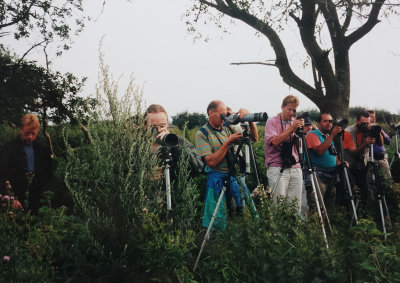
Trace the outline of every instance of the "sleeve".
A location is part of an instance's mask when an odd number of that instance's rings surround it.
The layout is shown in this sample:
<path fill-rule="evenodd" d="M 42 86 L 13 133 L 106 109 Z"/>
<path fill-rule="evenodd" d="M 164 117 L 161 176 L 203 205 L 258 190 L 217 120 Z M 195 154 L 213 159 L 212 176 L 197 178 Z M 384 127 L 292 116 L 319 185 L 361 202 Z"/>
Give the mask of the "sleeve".
<path fill-rule="evenodd" d="M 343 148 L 345 150 L 351 148 L 356 147 L 352 137 L 350 133 L 346 131 L 344 131 Z"/>
<path fill-rule="evenodd" d="M 271 145 L 271 143 L 272 139 L 278 135 L 278 130 L 276 126 L 276 125 L 273 124 L 272 119 L 270 120 L 268 120 L 265 127 L 265 144 Z"/>
<path fill-rule="evenodd" d="M 180 143 L 182 148 L 189 159 L 190 167 L 191 165 L 192 172 L 197 173 L 198 173 L 202 172 L 204 164 L 203 163 L 199 155 L 197 154 L 196 149 L 193 144 L 186 139 L 184 138 L 180 138 Z"/>
<path fill-rule="evenodd" d="M 320 145 L 321 143 L 321 142 L 318 137 L 315 133 L 309 132 L 306 136 L 307 148 L 311 149 L 316 147 Z"/>
<path fill-rule="evenodd" d="M 389 136 L 383 131 L 382 130 L 383 134 L 383 138 L 384 142 L 385 145 L 389 145 L 391 144 L 391 140 Z"/>
<path fill-rule="evenodd" d="M 207 139 L 201 131 L 200 130 L 196 132 L 195 139 L 195 148 L 197 152 L 198 156 L 203 157 L 212 154 L 212 148 Z"/>

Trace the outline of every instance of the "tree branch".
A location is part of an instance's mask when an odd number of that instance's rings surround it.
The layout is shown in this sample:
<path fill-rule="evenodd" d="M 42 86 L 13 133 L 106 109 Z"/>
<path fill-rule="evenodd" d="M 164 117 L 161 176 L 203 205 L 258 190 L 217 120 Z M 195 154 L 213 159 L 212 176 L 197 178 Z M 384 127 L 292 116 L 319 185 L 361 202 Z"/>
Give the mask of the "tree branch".
<path fill-rule="evenodd" d="M 326 87 L 329 88 L 335 89 L 337 85 L 335 75 L 330 61 L 328 56 L 329 52 L 321 49 L 317 42 L 315 35 L 315 30 L 317 17 L 316 4 L 314 1 L 306 0 L 301 0 L 302 17 L 299 24 L 299 29 L 302 42 L 304 47 L 311 58 L 313 64 L 318 71 L 322 78 Z M 322 94 L 322 88 L 316 88 L 316 90 Z"/>
<path fill-rule="evenodd" d="M 219 4 L 222 0 L 218 0 L 216 5 L 204 0 L 199 0 L 203 3 L 210 6 L 231 17 L 242 21 L 261 33 L 267 37 L 271 44 L 276 56 L 275 66 L 279 69 L 280 74 L 284 82 L 290 86 L 296 89 L 305 95 L 310 99 L 315 102 L 324 97 L 312 87 L 295 74 L 291 68 L 288 59 L 285 48 L 279 36 L 273 28 L 268 23 L 261 20 L 255 16 L 240 8 L 232 2 L 231 7 L 224 4 Z"/>
<path fill-rule="evenodd" d="M 258 62 L 233 62 L 229 64 L 232 65 L 245 65 L 254 64 L 263 65 L 277 67 L 277 65 L 275 64 L 270 63 Z"/>
<path fill-rule="evenodd" d="M 386 0 L 377 0 L 372 4 L 372 8 L 367 21 L 359 28 L 349 35 L 347 38 L 348 47 L 349 47 L 360 39 L 373 29 L 373 27 L 380 22 L 378 19 L 379 13 L 383 5 Z"/>
<path fill-rule="evenodd" d="M 21 58 L 17 61 L 17 65 L 19 65 L 22 61 L 28 54 L 31 51 L 35 48 L 39 46 L 42 46 L 40 45 L 48 40 L 43 40 L 43 41 L 34 45 L 25 52 Z"/>
<path fill-rule="evenodd" d="M 352 7 L 353 9 L 353 2 L 350 0 L 346 0 L 348 7 L 347 5 L 346 14 L 345 20 L 343 24 L 342 29 L 343 34 L 345 34 L 347 31 L 350 24 L 352 18 L 353 12 Z"/>

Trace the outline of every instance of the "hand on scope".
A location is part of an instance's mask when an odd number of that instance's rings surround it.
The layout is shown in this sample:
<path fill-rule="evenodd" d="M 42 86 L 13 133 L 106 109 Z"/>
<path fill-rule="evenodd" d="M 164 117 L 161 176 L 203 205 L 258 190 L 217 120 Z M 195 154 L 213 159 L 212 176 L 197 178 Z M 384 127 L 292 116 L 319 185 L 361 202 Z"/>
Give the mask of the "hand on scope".
<path fill-rule="evenodd" d="M 332 131 L 331 134 L 332 136 L 336 136 L 338 133 L 342 132 L 342 128 L 339 126 L 335 126 Z"/>
<path fill-rule="evenodd" d="M 291 127 L 292 127 L 293 130 L 297 130 L 299 127 L 303 127 L 304 125 L 304 119 L 298 119 L 296 118 L 293 122 Z"/>
<path fill-rule="evenodd" d="M 233 133 L 235 134 L 231 134 L 228 138 L 226 142 L 229 144 L 229 145 L 238 141 L 243 137 L 243 135 L 239 133 Z"/>
<path fill-rule="evenodd" d="M 158 139 L 160 139 L 167 134 L 169 134 L 169 132 L 167 127 L 158 127 L 157 129 L 158 133 L 156 137 Z"/>
<path fill-rule="evenodd" d="M 376 141 L 376 139 L 372 137 L 368 136 L 367 136 L 365 140 L 367 144 L 374 144 Z"/>
<path fill-rule="evenodd" d="M 240 108 L 238 112 L 239 113 L 239 117 L 242 118 L 250 113 L 247 109 L 241 108 Z"/>

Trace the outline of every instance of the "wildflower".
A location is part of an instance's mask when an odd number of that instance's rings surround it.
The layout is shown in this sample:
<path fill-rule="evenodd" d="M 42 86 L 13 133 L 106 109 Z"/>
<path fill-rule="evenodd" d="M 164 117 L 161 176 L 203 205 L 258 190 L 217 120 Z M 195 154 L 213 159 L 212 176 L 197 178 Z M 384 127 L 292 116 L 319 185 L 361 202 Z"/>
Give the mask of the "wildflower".
<path fill-rule="evenodd" d="M 3 259 L 3 261 L 8 261 L 6 262 L 10 261 L 10 256 L 4 256 Z"/>
<path fill-rule="evenodd" d="M 147 208 L 143 208 L 142 210 L 144 213 L 148 213 L 148 209 Z"/>
<path fill-rule="evenodd" d="M 3 196 L 3 200 L 8 200 L 6 201 L 10 200 L 10 197 L 8 195 L 4 195 L 6 196 Z"/>

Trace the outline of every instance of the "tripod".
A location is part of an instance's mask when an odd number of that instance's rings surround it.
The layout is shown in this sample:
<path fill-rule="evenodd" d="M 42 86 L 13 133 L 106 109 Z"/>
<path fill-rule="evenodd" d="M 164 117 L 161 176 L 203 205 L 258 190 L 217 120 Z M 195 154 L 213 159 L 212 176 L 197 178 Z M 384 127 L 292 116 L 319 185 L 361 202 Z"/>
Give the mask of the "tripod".
<path fill-rule="evenodd" d="M 240 141 L 233 160 L 233 165 L 231 162 L 227 162 L 228 164 L 229 172 L 227 176 L 223 180 L 223 186 L 215 208 L 205 236 L 202 243 L 200 250 L 193 269 L 193 273 L 197 269 L 199 262 L 205 246 L 210 237 L 213 225 L 220 206 L 223 200 L 224 195 L 226 190 L 230 188 L 230 183 L 231 177 L 236 175 L 235 165 L 238 161 L 240 157 L 240 152 L 241 148 L 245 143 L 246 161 L 246 173 L 250 175 L 250 160 L 253 167 L 255 176 L 257 181 L 258 186 L 260 183 L 252 146 L 249 135 L 249 129 L 247 124 L 243 124 L 244 129 L 243 136 Z M 228 149 L 228 154 L 230 153 Z"/>
<path fill-rule="evenodd" d="M 383 190 L 382 185 L 378 172 L 378 164 L 374 161 L 373 150 L 373 144 L 370 144 L 369 149 L 369 156 L 367 164 L 367 173 L 369 168 L 371 168 L 371 184 L 372 188 L 375 192 L 378 200 L 378 205 L 380 217 L 381 222 L 385 239 L 387 239 L 385 222 L 384 211 L 383 209 L 385 209 L 386 214 L 388 217 L 390 227 L 391 226 L 392 226 L 390 217 L 386 201 L 385 195 Z"/>
<path fill-rule="evenodd" d="M 300 138 L 299 157 L 304 155 L 305 159 L 302 161 L 308 170 L 310 174 L 310 179 L 313 192 L 315 199 L 317 210 L 324 238 L 325 243 L 327 250 L 329 248 L 326 231 L 324 225 L 324 221 L 321 210 L 320 201 L 321 201 L 322 208 L 325 212 L 325 215 L 330 232 L 332 230 L 327 212 L 317 178 L 316 172 L 313 166 L 310 158 L 306 140 L 305 138 L 305 134 L 300 128 L 296 131 L 296 135 Z M 281 176 L 283 171 L 281 168 Z M 278 181 L 276 184 L 279 182 L 279 178 Z"/>
<path fill-rule="evenodd" d="M 352 225 L 354 219 L 357 225 L 358 219 L 356 209 L 357 206 L 355 204 L 351 186 L 350 181 L 350 175 L 347 167 L 344 161 L 343 145 L 342 141 L 344 137 L 344 135 L 343 130 L 339 135 L 339 146 L 340 150 L 338 156 L 340 163 L 341 164 L 337 166 L 337 172 L 336 172 L 334 180 L 337 180 L 338 176 L 342 183 L 342 188 L 346 188 L 350 201 L 351 206 L 353 211 L 353 215 L 352 219 L 351 224 Z"/>
<path fill-rule="evenodd" d="M 170 169 L 172 162 L 172 157 L 171 150 L 170 146 L 164 146 L 164 149 L 162 153 L 165 166 L 164 172 L 165 180 L 166 192 L 167 210 L 172 210 L 171 190 L 170 173 Z"/>
<path fill-rule="evenodd" d="M 400 159 L 399 146 L 399 135 L 400 129 L 397 129 L 396 133 L 395 134 L 396 153 L 395 151 L 394 155 L 390 163 L 390 169 L 391 169 L 395 159 Z"/>

